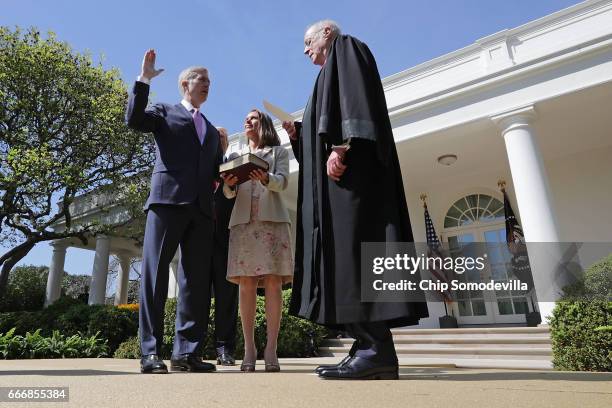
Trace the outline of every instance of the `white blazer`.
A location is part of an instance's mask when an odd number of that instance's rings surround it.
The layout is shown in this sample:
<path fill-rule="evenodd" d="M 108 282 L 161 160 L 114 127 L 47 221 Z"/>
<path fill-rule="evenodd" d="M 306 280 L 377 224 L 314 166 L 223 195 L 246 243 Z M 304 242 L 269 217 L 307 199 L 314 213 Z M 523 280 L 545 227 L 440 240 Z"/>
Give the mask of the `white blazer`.
<path fill-rule="evenodd" d="M 267 146 L 260 151 L 257 155 L 268 162 L 269 166 L 269 181 L 267 185 L 260 184 L 265 187 L 261 193 L 259 200 L 259 205 L 258 220 L 262 221 L 281 222 L 291 223 L 289 213 L 282 200 L 280 192 L 287 188 L 289 179 L 289 155 L 287 150 L 280 146 Z M 235 190 L 224 184 L 223 189 L 224 195 L 228 198 L 236 197 L 236 199 L 229 222 L 228 229 L 236 225 L 249 223 L 250 219 L 252 190 L 250 181 L 237 186 Z M 229 157 L 230 160 L 238 156 L 238 154 L 234 153 Z M 240 154 L 249 153 L 248 146 Z"/>

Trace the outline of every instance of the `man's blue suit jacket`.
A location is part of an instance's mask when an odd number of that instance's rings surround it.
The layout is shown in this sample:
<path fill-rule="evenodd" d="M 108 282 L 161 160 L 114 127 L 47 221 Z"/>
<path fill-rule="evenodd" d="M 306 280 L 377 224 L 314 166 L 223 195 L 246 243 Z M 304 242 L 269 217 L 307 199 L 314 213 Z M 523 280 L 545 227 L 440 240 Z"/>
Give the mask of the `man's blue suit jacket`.
<path fill-rule="evenodd" d="M 213 183 L 218 177 L 218 166 L 224 160 L 218 131 L 205 117 L 207 130 L 204 143 L 200 144 L 191 113 L 180 103 L 175 105 L 160 103 L 147 108 L 149 89 L 149 85 L 142 82 L 136 82 L 129 96 L 128 108 L 126 114 L 126 122 L 130 128 L 144 132 L 152 132 L 155 138 L 156 148 L 156 158 L 151 181 L 150 193 L 145 206 L 146 211 L 152 204 L 164 204 L 181 205 L 193 203 L 197 204 L 202 212 L 212 218 L 213 214 Z"/>

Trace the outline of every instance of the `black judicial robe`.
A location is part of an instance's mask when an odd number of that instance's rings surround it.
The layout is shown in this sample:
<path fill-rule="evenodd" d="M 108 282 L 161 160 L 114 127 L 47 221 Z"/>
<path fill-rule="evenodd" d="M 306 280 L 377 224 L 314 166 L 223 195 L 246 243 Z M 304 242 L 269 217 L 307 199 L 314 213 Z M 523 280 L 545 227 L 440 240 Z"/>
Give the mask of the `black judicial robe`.
<path fill-rule="evenodd" d="M 294 153 L 300 164 L 298 195 L 295 268 L 290 313 L 333 328 L 350 323 L 385 321 L 390 328 L 416 324 L 419 318 L 428 316 L 426 303 L 390 302 L 361 302 L 361 277 L 360 262 L 362 242 L 412 242 L 413 238 L 404 191 L 401 173 L 382 85 L 374 57 L 364 43 L 349 35 L 340 35 L 333 41 L 328 57 L 318 76 L 311 96 L 306 107 L 297 140 L 292 142 Z M 350 148 L 345 158 L 346 170 L 338 183 L 327 177 L 326 164 L 332 145 L 340 145 L 350 139 Z"/>

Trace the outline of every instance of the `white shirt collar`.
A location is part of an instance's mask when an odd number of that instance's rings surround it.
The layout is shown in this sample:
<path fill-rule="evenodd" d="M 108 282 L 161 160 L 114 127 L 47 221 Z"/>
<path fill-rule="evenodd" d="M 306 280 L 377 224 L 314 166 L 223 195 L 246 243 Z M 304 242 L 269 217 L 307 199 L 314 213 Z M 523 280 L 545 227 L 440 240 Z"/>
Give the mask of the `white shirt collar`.
<path fill-rule="evenodd" d="M 194 109 L 196 109 L 192 104 L 187 101 L 188 100 L 183 99 L 181 102 L 182 105 L 190 112 Z M 200 112 L 201 114 L 201 111 Z"/>

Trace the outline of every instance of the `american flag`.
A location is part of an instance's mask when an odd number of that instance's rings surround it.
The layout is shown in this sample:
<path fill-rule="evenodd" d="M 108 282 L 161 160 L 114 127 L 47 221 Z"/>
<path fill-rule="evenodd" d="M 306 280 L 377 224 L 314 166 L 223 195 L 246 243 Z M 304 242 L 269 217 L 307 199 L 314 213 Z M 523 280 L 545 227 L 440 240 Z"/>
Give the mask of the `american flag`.
<path fill-rule="evenodd" d="M 533 286 L 533 280 L 523 233 L 522 229 L 516 218 L 505 190 L 502 187 L 502 191 L 504 198 L 504 206 L 506 233 L 506 240 L 509 251 L 512 255 L 510 262 L 514 274 L 518 279 L 527 284 L 531 289 Z"/>
<path fill-rule="evenodd" d="M 442 254 L 440 242 L 436 234 L 436 232 L 426 204 L 424 202 L 424 213 L 426 232 L 426 236 L 428 247 L 428 257 L 433 258 L 435 257 L 444 258 Z M 439 271 L 432 267 L 429 271 L 433 276 L 441 282 L 449 283 L 449 282 L 444 271 Z M 446 303 L 452 301 L 452 294 L 450 290 L 440 292 L 445 302 Z"/>

